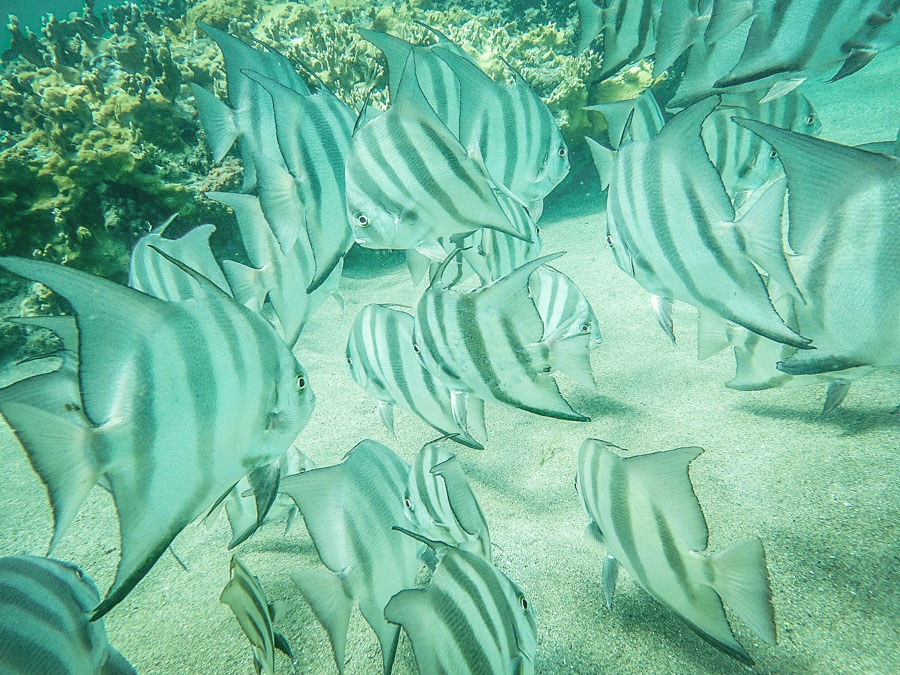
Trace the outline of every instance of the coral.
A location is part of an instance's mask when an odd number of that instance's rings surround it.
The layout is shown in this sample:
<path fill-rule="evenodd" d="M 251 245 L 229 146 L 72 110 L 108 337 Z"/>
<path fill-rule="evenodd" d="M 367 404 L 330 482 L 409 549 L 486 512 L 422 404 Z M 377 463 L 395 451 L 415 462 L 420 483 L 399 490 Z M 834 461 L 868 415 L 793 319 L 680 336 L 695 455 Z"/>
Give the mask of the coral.
<path fill-rule="evenodd" d="M 215 71 L 215 60 L 196 58 L 197 44 L 173 42 L 173 19 L 129 4 L 105 12 L 101 21 L 87 9 L 65 21 L 48 18 L 39 36 L 11 21 L 12 42 L 0 79 L 0 253 L 35 255 L 123 279 L 131 246 L 140 234 L 175 211 L 190 209 L 195 195 L 185 184 L 209 173 L 209 162 L 200 144 L 186 82 L 210 83 Z"/>

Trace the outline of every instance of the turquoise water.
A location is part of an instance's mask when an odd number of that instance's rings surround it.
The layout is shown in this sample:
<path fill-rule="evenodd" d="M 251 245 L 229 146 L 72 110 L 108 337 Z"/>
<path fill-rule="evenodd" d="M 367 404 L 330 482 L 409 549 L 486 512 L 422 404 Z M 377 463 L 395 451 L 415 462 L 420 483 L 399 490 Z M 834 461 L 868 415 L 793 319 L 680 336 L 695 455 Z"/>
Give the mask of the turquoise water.
<path fill-rule="evenodd" d="M 558 376 L 562 396 L 591 422 L 568 422 L 488 403 L 485 450 L 452 446 L 490 527 L 494 565 L 522 588 L 536 614 L 538 635 L 534 668 L 537 673 L 735 673 L 746 667 L 708 644 L 622 570 L 611 609 L 606 607 L 601 576 L 604 549 L 584 535 L 588 521 L 573 485 L 578 448 L 585 438 L 603 439 L 635 455 L 697 445 L 705 450 L 690 466 L 690 479 L 710 531 L 709 553 L 757 535 L 764 543 L 778 642 L 768 646 L 729 608 L 730 627 L 762 673 L 890 673 L 900 671 L 897 525 L 900 499 L 896 480 L 900 447 L 900 384 L 897 368 L 882 368 L 852 383 L 846 400 L 827 417 L 820 414 L 827 384 L 739 392 L 723 385 L 735 375 L 731 349 L 697 360 L 697 312 L 684 302 L 674 304 L 675 345 L 658 327 L 647 292 L 620 270 L 606 245 L 606 201 L 585 148 L 567 134 L 572 170 L 546 199 L 540 225 L 544 253 L 567 251 L 553 264 L 576 284 L 593 306 L 604 342 L 589 355 L 597 390 Z M 232 534 L 224 515 L 188 525 L 171 544 L 186 570 L 166 552 L 131 593 L 103 619 L 111 642 L 140 673 L 253 673 L 250 645 L 227 606 L 218 602 L 235 552 L 259 579 L 269 601 L 286 601 L 286 611 L 274 626 L 291 644 L 295 664 L 277 654 L 275 672 L 336 673 L 328 635 L 288 575 L 296 570 L 325 569 L 300 517 L 285 534 L 283 516 L 275 517 L 233 552 L 226 549 Z M 428 282 L 412 283 L 401 252 L 371 252 L 355 247 L 347 259 L 338 298 L 327 298 L 309 321 L 293 350 L 316 395 L 316 407 L 296 444 L 319 467 L 334 465 L 366 437 L 387 445 L 408 463 L 438 433 L 405 409 L 395 411 L 395 435 L 381 424 L 374 399 L 350 378 L 344 349 L 352 321 L 369 302 L 415 309 Z M 235 149 L 222 165 L 213 166 L 198 121 L 188 114 L 194 103 L 186 80 L 172 95 L 171 116 L 183 122 L 182 137 L 163 151 L 136 144 L 166 181 L 183 180 L 190 195 L 168 235 L 177 236 L 206 221 L 217 225 L 211 242 L 217 258 L 248 262 L 231 212 L 193 195 L 208 189 L 239 191 L 241 154 Z M 820 73 L 801 87 L 822 122 L 818 137 L 850 145 L 893 140 L 900 120 L 900 58 L 896 49 L 881 54 L 858 73 L 832 84 Z M 78 183 L 88 193 L 74 214 L 57 206 L 59 229 L 76 220 L 115 250 L 131 244 L 174 207 L 159 183 L 131 180 L 128 174 L 152 175 L 141 161 L 120 174 L 109 169 L 94 183 Z M 53 522 L 46 491 L 11 428 L 3 422 L 0 432 L 0 555 L 45 554 Z M 121 549 L 115 503 L 105 489 L 93 489 L 52 557 L 78 564 L 96 583 L 102 597 L 113 580 Z M 537 52 L 574 54 L 575 11 L 558 2 L 549 18 L 536 11 L 523 15 L 522 31 L 554 21 L 566 30 L 566 44 L 515 49 L 495 34 L 495 44 L 522 58 L 524 78 L 533 77 L 559 120 L 568 120 L 581 103 L 564 107 L 550 96 L 566 71 L 565 64 L 540 70 Z M 59 347 L 43 333 L 26 338 L 7 327 L 0 350 L 0 386 L 57 366 L 57 360 L 22 360 Z M 350 620 L 345 673 L 380 673 L 381 653 L 373 632 L 355 609 Z M 64 310 L 2 272 L 3 316 Z M 124 280 L 127 262 L 115 253 L 104 257 L 72 236 L 72 263 Z M 8 173 L 0 175 L 10 214 L 29 198 L 39 220 L 51 189 L 42 182 L 32 196 Z M 217 50 L 201 33 L 170 39 L 179 63 L 206 63 Z M 13 141 L 0 142 L 0 168 L 25 172 L 17 130 L 6 116 L 3 128 Z M 4 253 L 29 254 L 36 242 L 17 248 L 21 222 L 9 216 L 2 226 Z M 402 632 L 393 672 L 418 672 L 410 639 Z M 323 56 L 332 44 L 302 41 L 323 75 L 336 65 Z M 270 25 L 260 15 L 234 22 L 235 33 L 273 40 L 253 27 Z M 320 30 L 373 17 L 358 8 L 348 17 L 333 13 Z M 141 129 L 143 144 L 152 130 L 140 108 L 122 125 Z M 31 136 L 40 157 L 63 154 L 43 137 Z M 349 75 L 331 81 L 343 96 L 353 87 L 345 79 L 368 71 L 348 69 Z M 477 15 L 490 16 L 490 3 L 454 3 Z M 519 34 L 505 15 L 491 19 L 511 37 Z M 63 137 L 83 132 L 67 118 L 58 127 Z M 368 53 L 352 51 L 337 27 L 332 38 L 360 60 Z M 636 92 L 634 81 L 617 81 L 615 92 Z M 214 85 L 198 66 L 193 75 L 209 91 Z M 277 44 L 288 53 L 293 37 L 285 32 Z M 445 3 L 431 2 L 421 10 L 446 10 Z M 93 108 L 95 129 L 107 119 Z M 211 72 L 224 83 L 225 71 L 219 64 Z M 424 586 L 429 575 L 422 565 L 418 582 Z M 215 363 L 228 358 L 225 349 L 213 355 Z M 475 40 L 472 49 L 484 53 L 488 46 Z M 115 65 L 125 73 L 143 65 Z"/>

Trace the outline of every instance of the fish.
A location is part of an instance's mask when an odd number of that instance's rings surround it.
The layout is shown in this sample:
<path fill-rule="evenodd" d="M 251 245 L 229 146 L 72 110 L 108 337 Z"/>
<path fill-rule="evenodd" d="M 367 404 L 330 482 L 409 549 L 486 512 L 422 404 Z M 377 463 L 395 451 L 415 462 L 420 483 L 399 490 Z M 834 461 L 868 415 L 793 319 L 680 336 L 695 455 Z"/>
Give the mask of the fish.
<path fill-rule="evenodd" d="M 209 239 L 216 228 L 210 224 L 197 226 L 178 239 L 170 239 L 163 236 L 173 219 L 169 219 L 138 240 L 132 249 L 129 266 L 128 285 L 137 290 L 160 299 L 178 301 L 193 298 L 198 289 L 197 284 L 186 274 L 156 251 L 161 250 L 203 276 L 228 295 L 232 294 L 231 288 L 210 248 Z"/>
<path fill-rule="evenodd" d="M 790 375 L 816 374 L 867 366 L 886 367 L 900 365 L 900 315 L 896 310 L 900 303 L 900 226 L 900 161 L 895 157 L 835 143 L 752 120 L 734 118 L 737 123 L 755 133 L 773 147 L 786 173 L 789 192 L 787 244 L 792 254 L 787 261 L 804 302 L 796 305 L 796 318 L 800 329 L 814 339 L 817 349 L 810 354 L 798 352 L 777 364 L 778 369 Z"/>
<path fill-rule="evenodd" d="M 411 464 L 404 502 L 406 518 L 412 526 L 412 531 L 436 545 L 460 548 L 478 555 L 487 561 L 492 563 L 492 556 L 489 530 L 486 520 L 461 466 L 455 455 L 447 449 L 446 437 L 425 444 Z M 439 547 L 441 556 L 445 551 L 444 547 Z"/>
<path fill-rule="evenodd" d="M 357 114 L 323 85 L 316 94 L 304 95 L 269 77 L 250 71 L 243 72 L 272 96 L 277 140 L 288 171 L 279 171 L 279 180 L 272 181 L 259 193 L 263 208 L 271 222 L 300 222 L 295 211 L 274 215 L 271 210 L 291 204 L 289 199 L 270 199 L 277 190 L 297 190 L 302 208 L 306 232 L 315 261 L 315 272 L 306 289 L 309 294 L 323 284 L 353 244 L 353 238 L 345 213 L 345 160 Z"/>
<path fill-rule="evenodd" d="M 471 58 L 444 34 L 424 24 L 420 24 L 438 39 L 436 43 L 424 45 L 415 45 L 390 34 L 358 27 L 357 30 L 363 38 L 378 48 L 386 57 L 388 70 L 389 95 L 392 103 L 399 97 L 401 77 L 411 52 L 414 52 L 416 61 L 416 74 L 424 96 L 440 119 L 455 137 L 459 138 L 460 83 L 450 66 L 438 56 L 436 50 L 439 46 L 450 50 L 465 58 Z"/>
<path fill-rule="evenodd" d="M 483 445 L 468 432 L 466 425 L 472 425 L 476 433 L 485 438 L 483 401 L 475 397 L 469 397 L 452 408 L 450 390 L 424 366 L 415 350 L 414 335 L 415 319 L 405 311 L 384 305 L 370 304 L 363 308 L 355 319 L 348 338 L 346 350 L 347 364 L 353 379 L 377 401 L 379 416 L 390 432 L 394 433 L 394 406 L 405 408 L 442 433 L 450 435 L 457 442 L 476 449 L 483 449 Z"/>
<path fill-rule="evenodd" d="M 281 602 L 272 604 L 267 602 L 267 597 L 259 580 L 237 556 L 233 556 L 230 565 L 230 578 L 220 596 L 220 602 L 228 605 L 250 643 L 253 654 L 253 664 L 257 674 L 275 675 L 275 649 L 279 650 L 293 660 L 293 656 L 286 638 L 273 630 L 273 625 L 284 612 L 285 604 Z"/>
<path fill-rule="evenodd" d="M 307 292 L 309 282 L 313 279 L 315 262 L 306 237 L 301 233 L 290 248 L 285 250 L 280 246 L 262 210 L 257 196 L 234 193 L 207 192 L 205 196 L 231 208 L 235 213 L 241 238 L 251 266 L 229 260 L 222 261 L 223 271 L 238 301 L 253 308 L 262 307 L 265 301 L 270 303 L 276 317 L 278 329 L 286 343 L 291 347 L 296 344 L 307 322 L 330 294 L 336 294 L 344 262 L 340 261 L 326 283 L 311 293 Z"/>
<path fill-rule="evenodd" d="M 723 609 L 723 601 L 768 644 L 775 645 L 776 631 L 763 543 L 757 538 L 738 543 L 717 554 L 708 554 L 708 528 L 688 473 L 689 464 L 704 451 L 698 447 L 687 447 L 622 458 L 622 449 L 605 441 L 587 438 L 579 448 L 576 485 L 584 507 L 590 519 L 589 534 L 605 543 L 609 556 L 605 561 L 603 573 L 607 602 L 611 603 L 616 574 L 606 566 L 623 566 L 638 584 L 659 602 L 682 619 L 705 640 L 745 664 L 752 665 L 754 661 L 735 638 Z"/>
<path fill-rule="evenodd" d="M 854 73 L 866 65 L 877 53 L 896 47 L 900 42 L 900 23 L 895 16 L 900 4 L 896 0 L 761 0 L 758 13 L 752 23 L 742 55 L 730 72 L 715 83 L 717 89 L 745 86 L 757 89 L 767 84 L 791 81 L 796 86 L 813 74 L 841 65 L 831 80 L 835 81 Z"/>
<path fill-rule="evenodd" d="M 404 590 L 393 596 L 385 608 L 385 619 L 403 627 L 410 639 L 419 673 L 485 673 L 530 675 L 534 673 L 534 663 L 537 647 L 537 626 L 534 608 L 521 589 L 488 561 L 475 553 L 459 548 L 450 548 L 445 554 L 426 588 Z"/>
<path fill-rule="evenodd" d="M 528 236 L 515 231 L 494 195 L 494 187 L 483 164 L 472 158 L 437 115 L 425 98 L 417 81 L 414 51 L 410 51 L 396 97 L 389 110 L 359 129 L 352 137 L 346 164 L 346 206 L 356 242 L 367 248 L 409 249 L 436 238 L 472 232 L 485 226 L 528 241 Z"/>
<path fill-rule="evenodd" d="M 101 475 L 112 491 L 120 522 L 121 556 L 113 583 L 91 618 L 100 618 L 120 602 L 146 574 L 177 534 L 249 471 L 281 456 L 306 424 L 315 402 L 306 374 L 286 345 L 262 318 L 238 304 L 208 280 L 169 257 L 204 290 L 185 302 L 167 302 L 85 272 L 41 261 L 4 256 L 0 268 L 40 283 L 67 299 L 75 310 L 79 338 L 78 369 L 81 406 L 86 423 L 77 423 L 27 403 L 6 399 L 0 409 L 48 490 L 55 521 L 55 544 L 60 523 L 77 510 Z"/>
<path fill-rule="evenodd" d="M 810 349 L 810 339 L 791 330 L 774 309 L 756 264 L 770 273 L 779 273 L 787 267 L 781 244 L 780 216 L 783 209 L 784 191 L 775 186 L 736 222 L 732 203 L 702 142 L 701 125 L 720 101 L 714 96 L 700 101 L 670 120 L 654 140 L 621 143 L 616 153 L 607 202 L 607 240 L 618 266 L 653 295 L 706 308 L 767 338 L 802 349 Z"/>
<path fill-rule="evenodd" d="M 404 522 L 403 499 L 410 467 L 394 451 L 368 438 L 353 447 L 339 464 L 284 477 L 280 489 L 296 502 L 326 570 L 303 570 L 292 573 L 291 577 L 328 633 L 339 672 L 344 670 L 347 629 L 352 607 L 357 603 L 363 616 L 375 632 L 381 646 L 384 674 L 390 674 L 399 638 L 399 628 L 384 619 L 384 609 L 391 597 L 402 589 L 412 587 L 418 566 L 419 544 L 413 539 L 391 528 Z"/>
<path fill-rule="evenodd" d="M 658 79 L 689 48 L 698 43 L 713 43 L 759 11 L 760 0 L 663 0 L 659 22 L 653 68 L 653 77 Z"/>
<path fill-rule="evenodd" d="M 451 255 L 436 272 L 417 307 L 415 345 L 426 366 L 455 393 L 475 396 L 481 399 L 547 416 L 576 421 L 588 421 L 587 417 L 575 411 L 563 398 L 550 372 L 554 367 L 581 382 L 592 381 L 588 348 L 589 335 L 555 342 L 552 348 L 542 341 L 544 326 L 528 288 L 529 278 L 538 267 L 559 257 L 563 253 L 556 253 L 527 263 L 501 279 L 481 288 L 463 292 L 446 287 L 441 280 Z"/>
<path fill-rule="evenodd" d="M 473 155 L 479 155 L 493 181 L 502 186 L 524 204 L 534 220 L 539 220 L 543 207 L 543 200 L 567 175 L 570 168 L 567 145 L 549 108 L 517 70 L 506 64 L 515 77 L 512 83 L 501 86 L 483 72 L 469 57 L 460 55 L 456 50 L 439 47 L 434 51 L 455 73 L 460 83 L 459 140 Z"/>
<path fill-rule="evenodd" d="M 71 674 L 132 675 L 137 671 L 109 642 L 102 620 L 90 621 L 91 610 L 100 601 L 94 582 L 76 565 L 48 558 L 24 555 L 0 557 L 0 670 L 7 675 L 31 675 L 37 673 Z"/>
<path fill-rule="evenodd" d="M 268 76 L 303 95 L 309 95 L 310 90 L 285 57 L 275 50 L 260 51 L 232 35 L 199 20 L 196 25 L 219 46 L 224 58 L 229 105 L 196 83 L 190 83 L 201 122 L 213 155 L 214 162 L 220 162 L 237 141 L 243 165 L 243 192 L 251 192 L 257 185 L 256 169 L 253 153 L 259 153 L 274 161 L 281 161 L 275 129 L 274 111 L 270 97 L 261 87 L 241 71 L 247 69 Z"/>
<path fill-rule="evenodd" d="M 529 293 L 533 299 L 544 326 L 543 341 L 550 344 L 556 341 L 589 335 L 589 348 L 593 349 L 599 346 L 603 340 L 597 318 L 589 302 L 577 285 L 568 276 L 548 265 L 544 265 L 535 270 L 529 280 Z"/>
<path fill-rule="evenodd" d="M 663 0 L 604 0 L 604 7 L 599 7 L 589 0 L 576 0 L 579 14 L 579 42 L 577 48 L 579 52 L 589 47 L 595 38 L 602 35 L 602 45 L 603 63 L 597 81 L 608 79 L 624 67 L 654 53 L 656 49 L 656 39 Z"/>

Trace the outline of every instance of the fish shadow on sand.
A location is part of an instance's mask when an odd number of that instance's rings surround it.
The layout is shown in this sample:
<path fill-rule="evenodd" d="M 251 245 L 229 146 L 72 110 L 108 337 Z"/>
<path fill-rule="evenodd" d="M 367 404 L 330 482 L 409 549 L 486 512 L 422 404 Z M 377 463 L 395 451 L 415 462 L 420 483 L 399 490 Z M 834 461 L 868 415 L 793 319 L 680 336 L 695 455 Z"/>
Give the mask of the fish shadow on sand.
<path fill-rule="evenodd" d="M 900 429 L 900 415 L 891 413 L 894 408 L 888 404 L 878 410 L 841 407 L 824 416 L 818 408 L 803 409 L 782 405 L 773 404 L 741 403 L 737 408 L 752 415 L 764 417 L 775 420 L 788 420 L 802 422 L 822 427 L 830 427 L 840 430 L 844 436 L 853 436 L 861 433 L 883 429 Z"/>
<path fill-rule="evenodd" d="M 585 416 L 590 417 L 593 422 L 599 418 L 604 417 L 640 414 L 641 410 L 637 407 L 616 399 L 600 394 L 593 393 L 589 390 L 580 387 L 576 390 L 566 392 L 565 397 L 572 407 Z"/>

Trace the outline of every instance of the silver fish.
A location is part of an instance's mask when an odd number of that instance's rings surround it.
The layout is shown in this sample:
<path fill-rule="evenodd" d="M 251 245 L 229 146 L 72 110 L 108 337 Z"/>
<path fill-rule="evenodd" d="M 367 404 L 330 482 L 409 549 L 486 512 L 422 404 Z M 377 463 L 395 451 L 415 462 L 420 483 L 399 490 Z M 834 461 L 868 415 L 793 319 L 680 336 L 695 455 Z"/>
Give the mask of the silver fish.
<path fill-rule="evenodd" d="M 133 675 L 136 671 L 121 654 L 110 645 L 102 620 L 90 621 L 90 612 L 100 600 L 93 582 L 76 565 L 52 559 L 32 556 L 10 556 L 0 558 L 0 671 L 7 675 L 32 675 L 38 673 L 52 673 L 62 675 Z"/>
<path fill-rule="evenodd" d="M 534 609 L 519 587 L 489 562 L 478 555 L 462 549 L 450 548 L 437 567 L 427 588 L 402 590 L 392 598 L 384 610 L 387 620 L 402 626 L 409 636 L 420 673 L 507 674 L 530 675 L 534 673 L 534 663 L 537 646 L 537 628 Z"/>
<path fill-rule="evenodd" d="M 293 660 L 293 656 L 285 637 L 273 631 L 273 625 L 284 611 L 284 603 L 268 604 L 265 592 L 258 578 L 254 576 L 242 561 L 233 555 L 230 565 L 230 578 L 220 596 L 220 601 L 229 606 L 250 643 L 253 654 L 253 664 L 257 674 L 275 675 L 275 649 L 279 650 Z"/>
<path fill-rule="evenodd" d="M 597 36 L 603 35 L 603 62 L 599 80 L 608 79 L 625 66 L 655 52 L 657 31 L 663 0 L 606 0 L 603 7 L 599 7 L 589 0 L 577 0 L 580 36 L 578 47 L 579 52 L 585 50 Z"/>
<path fill-rule="evenodd" d="M 470 447 L 483 449 L 482 445 L 466 430 L 466 425 L 472 425 L 475 433 L 485 437 L 483 402 L 475 397 L 466 398 L 462 411 L 451 406 L 451 391 L 425 367 L 415 351 L 414 338 L 415 320 L 410 314 L 398 309 L 376 304 L 364 306 L 351 327 L 346 350 L 347 362 L 352 378 L 377 401 L 379 415 L 389 431 L 394 432 L 393 406 L 399 406 L 408 410 L 433 427 L 446 434 L 453 434 L 454 440 Z"/>
<path fill-rule="evenodd" d="M 427 367 L 455 393 L 472 395 L 485 400 L 543 415 L 578 421 L 587 421 L 586 417 L 574 411 L 562 397 L 550 372 L 554 367 L 580 381 L 590 380 L 589 335 L 556 342 L 551 346 L 542 341 L 544 330 L 543 322 L 528 291 L 528 279 L 539 266 L 563 255 L 558 253 L 529 262 L 488 286 L 465 292 L 452 290 L 443 284 L 442 276 L 450 257 L 437 271 L 419 303 L 416 316 L 416 345 Z"/>
<path fill-rule="evenodd" d="M 352 138 L 346 165 L 347 211 L 357 243 L 368 248 L 408 249 L 441 237 L 462 234 L 488 227 L 528 241 L 528 237 L 516 231 L 507 218 L 494 195 L 494 188 L 483 165 L 469 156 L 468 152 L 440 119 L 425 98 L 416 78 L 415 52 L 410 51 L 396 99 L 389 110 L 357 131 Z"/>
<path fill-rule="evenodd" d="M 489 532 L 485 518 L 460 464 L 453 453 L 447 449 L 446 439 L 439 439 L 425 445 L 415 457 L 410 470 L 405 499 L 405 513 L 415 533 L 432 542 L 463 549 L 476 554 L 492 563 L 492 556 Z"/>
<path fill-rule="evenodd" d="M 281 455 L 303 428 L 315 403 L 306 375 L 284 343 L 264 320 L 238 304 L 205 278 L 182 266 L 202 290 L 182 303 L 166 302 L 86 273 L 40 261 L 2 257 L 0 267 L 42 283 L 70 301 L 78 319 L 80 392 L 86 424 L 78 424 L 26 403 L 5 400 L 1 411 L 22 443 L 47 488 L 55 514 L 76 512 L 93 484 L 102 476 L 109 484 L 119 515 L 122 551 L 115 581 L 92 618 L 103 616 L 137 584 L 181 530 L 247 472 Z"/>
<path fill-rule="evenodd" d="M 396 453 L 375 441 L 365 440 L 354 447 L 340 464 L 285 477 L 280 489 L 294 499 L 298 506 L 322 561 L 329 570 L 306 570 L 293 573 L 291 577 L 329 634 L 338 670 L 343 673 L 348 622 L 353 605 L 358 603 L 362 615 L 375 632 L 381 645 L 385 675 L 391 672 L 399 636 L 399 627 L 385 621 L 384 609 L 391 597 L 401 590 L 412 586 L 418 566 L 418 543 L 411 538 L 391 528 L 404 521 L 403 500 L 409 467 Z"/>
<path fill-rule="evenodd" d="M 616 576 L 607 566 L 622 565 L 637 583 L 662 604 L 675 613 L 704 639 L 744 663 L 752 666 L 753 660 L 734 637 L 723 609 L 723 599 L 766 643 L 775 644 L 776 639 L 773 609 L 763 546 L 759 538 L 740 542 L 717 554 L 707 554 L 708 531 L 705 519 L 688 474 L 688 464 L 704 450 L 695 446 L 624 458 L 619 453 L 621 449 L 607 442 L 588 438 L 579 448 L 576 484 L 584 507 L 591 521 L 590 533 L 604 542 L 610 555 L 604 562 L 605 593 L 610 604 Z"/>

